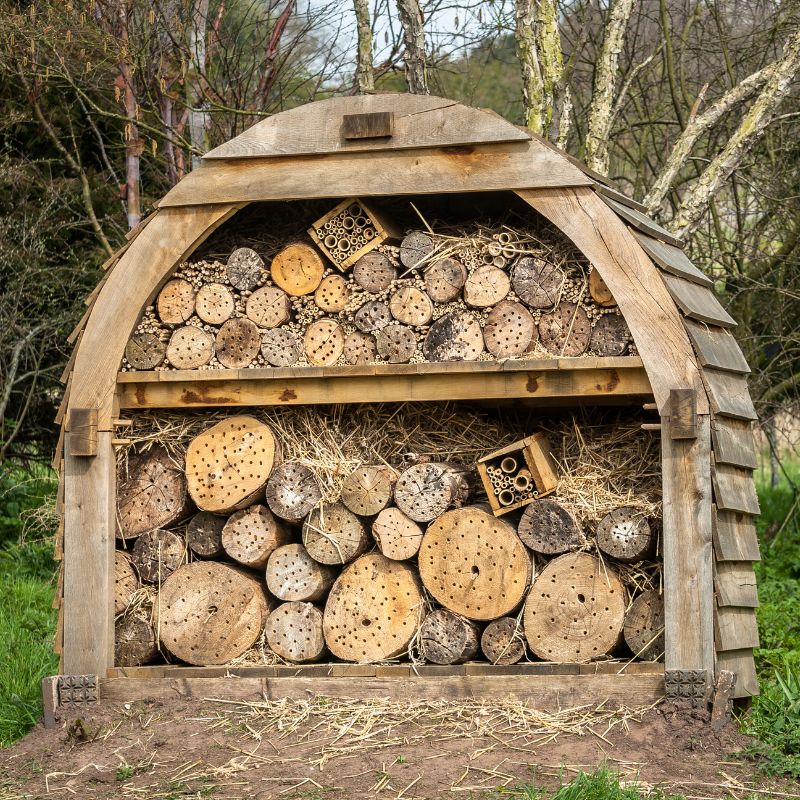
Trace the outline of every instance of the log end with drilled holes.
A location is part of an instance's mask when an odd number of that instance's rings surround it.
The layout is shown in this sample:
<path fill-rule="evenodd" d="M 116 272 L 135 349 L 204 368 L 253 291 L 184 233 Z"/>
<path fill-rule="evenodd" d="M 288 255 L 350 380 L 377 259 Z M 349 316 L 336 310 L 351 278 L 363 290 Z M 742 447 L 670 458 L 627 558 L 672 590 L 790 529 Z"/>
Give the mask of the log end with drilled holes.
<path fill-rule="evenodd" d="M 395 485 L 394 494 L 395 503 L 402 512 L 416 522 L 429 522 L 449 509 L 463 505 L 469 497 L 469 487 L 464 474 L 464 470 L 448 463 L 428 462 L 411 466 L 400 474 Z"/>
<path fill-rule="evenodd" d="M 265 267 L 262 257 L 254 250 L 247 247 L 241 247 L 234 250 L 228 258 L 226 266 L 226 273 L 229 283 L 240 291 L 252 291 L 263 281 L 265 273 Z"/>
<path fill-rule="evenodd" d="M 485 627 L 481 636 L 481 649 L 489 662 L 495 665 L 509 665 L 516 664 L 525 657 L 525 648 L 524 635 L 521 623 L 513 617 L 502 617 L 491 622 Z"/>
<path fill-rule="evenodd" d="M 626 563 L 639 562 L 653 552 L 655 544 L 655 537 L 645 514 L 630 505 L 613 510 L 602 519 L 598 526 L 596 536 L 598 546 L 603 553 Z"/>
<path fill-rule="evenodd" d="M 423 346 L 423 352 L 426 359 L 433 362 L 458 361 L 475 361 L 484 350 L 483 331 L 479 322 L 473 314 L 466 311 L 457 310 L 448 313 L 433 322 L 426 335 Z"/>
<path fill-rule="evenodd" d="M 168 325 L 182 325 L 191 317 L 195 309 L 195 290 L 191 283 L 183 279 L 174 279 L 167 282 L 159 293 L 156 303 L 157 313 L 162 322 Z"/>
<path fill-rule="evenodd" d="M 216 335 L 214 348 L 217 359 L 224 368 L 231 369 L 243 369 L 252 364 L 261 349 L 261 334 L 255 323 L 246 318 L 234 318 L 223 323 Z"/>
<path fill-rule="evenodd" d="M 422 527 L 396 507 L 389 507 L 379 512 L 372 525 L 372 533 L 378 547 L 385 556 L 394 560 L 405 560 L 413 558 L 418 553 L 424 532 Z"/>
<path fill-rule="evenodd" d="M 124 612 L 129 605 L 134 594 L 140 587 L 140 581 L 129 555 L 116 549 L 115 554 L 114 581 L 114 614 L 118 615 Z"/>
<path fill-rule="evenodd" d="M 186 561 L 186 543 L 182 537 L 171 531 L 156 529 L 144 533 L 138 537 L 134 545 L 132 555 L 132 561 L 142 581 L 153 584 L 160 585 L 179 567 Z"/>
<path fill-rule="evenodd" d="M 262 505 L 258 504 L 234 512 L 225 523 L 222 533 L 222 544 L 226 553 L 230 558 L 249 569 L 262 570 L 266 567 L 270 555 L 279 547 L 289 543 L 291 536 L 285 525 L 274 516 L 269 509 Z"/>
<path fill-rule="evenodd" d="M 533 551 L 543 555 L 556 555 L 580 548 L 586 542 L 576 518 L 567 508 L 550 498 L 543 498 L 526 506 L 519 523 L 518 534 L 523 543 Z"/>
<path fill-rule="evenodd" d="M 283 601 L 304 601 L 309 602 L 321 599 L 331 587 L 336 577 L 336 571 L 331 567 L 320 563 L 311 557 L 305 547 L 298 543 L 289 543 L 274 550 L 269 557 L 266 570 L 267 587 L 272 595 Z"/>
<path fill-rule="evenodd" d="M 194 515 L 187 525 L 186 534 L 186 542 L 189 549 L 196 556 L 207 559 L 216 558 L 223 554 L 222 533 L 227 517 L 201 511 Z"/>
<path fill-rule="evenodd" d="M 220 325 L 230 319 L 235 310 L 235 302 L 233 294 L 229 288 L 223 284 L 217 283 L 210 283 L 203 286 L 197 291 L 195 312 L 202 321 L 211 325 Z"/>
<path fill-rule="evenodd" d="M 267 482 L 265 495 L 267 504 L 272 512 L 282 519 L 292 522 L 298 522 L 306 517 L 313 508 L 317 506 L 322 497 L 320 484 L 314 472 L 307 466 L 297 462 L 287 461 L 275 467 Z"/>
<path fill-rule="evenodd" d="M 311 294 L 318 288 L 322 280 L 325 268 L 321 255 L 311 246 L 301 242 L 297 242 L 284 247 L 273 259 L 270 269 L 272 279 L 275 284 L 289 295 L 300 296 Z"/>
<path fill-rule="evenodd" d="M 148 664 L 154 660 L 158 653 L 158 645 L 155 631 L 152 624 L 148 620 L 131 615 L 119 618 L 115 623 L 114 664 L 119 667 L 130 667 Z"/>
<path fill-rule="evenodd" d="M 366 465 L 357 468 L 346 478 L 342 486 L 340 500 L 350 511 L 361 516 L 375 516 L 385 508 L 392 498 L 394 484 L 396 476 L 393 470 L 388 466 L 374 465 Z"/>
<path fill-rule="evenodd" d="M 363 522 L 341 503 L 322 503 L 321 506 L 315 507 L 303 524 L 302 535 L 303 544 L 311 557 L 322 564 L 339 565 L 350 562 L 366 551 L 369 541 Z"/>
<path fill-rule="evenodd" d="M 208 364 L 214 355 L 215 338 L 211 334 L 194 325 L 188 325 L 173 331 L 166 349 L 166 358 L 170 365 L 179 370 L 192 369 L 197 369 Z"/>
<path fill-rule="evenodd" d="M 260 328 L 272 329 L 284 324 L 290 320 L 291 308 L 288 295 L 283 290 L 276 286 L 264 286 L 253 292 L 247 300 L 246 307 L 246 314 L 250 321 Z"/>
<path fill-rule="evenodd" d="M 651 590 L 642 593 L 633 600 L 625 614 L 624 623 L 624 635 L 625 641 L 634 656 L 642 660 L 653 661 L 663 660 L 665 652 L 665 631 L 664 600 L 657 590 Z"/>
<path fill-rule="evenodd" d="M 421 655 L 429 662 L 442 665 L 458 664 L 472 659 L 478 651 L 479 643 L 479 631 L 475 623 L 459 615 L 445 609 L 438 609 L 425 616 L 419 631 L 419 646 Z"/>
<path fill-rule="evenodd" d="M 268 616 L 265 630 L 267 643 L 272 651 L 281 658 L 292 663 L 304 663 L 318 661 L 325 652 L 325 640 L 323 632 L 323 612 L 309 602 L 286 602 L 277 606 Z"/>

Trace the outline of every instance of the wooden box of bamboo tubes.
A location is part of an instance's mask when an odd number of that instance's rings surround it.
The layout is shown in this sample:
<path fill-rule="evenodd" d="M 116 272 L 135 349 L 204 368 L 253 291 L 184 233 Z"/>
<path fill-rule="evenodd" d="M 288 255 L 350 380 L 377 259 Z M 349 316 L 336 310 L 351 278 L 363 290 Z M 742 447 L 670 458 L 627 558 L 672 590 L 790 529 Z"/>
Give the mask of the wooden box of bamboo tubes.
<path fill-rule="evenodd" d="M 495 516 L 499 516 L 526 505 L 541 497 L 553 492 L 557 485 L 557 476 L 548 441 L 542 434 L 535 434 L 481 458 L 476 465 L 488 497 L 491 508 Z"/>

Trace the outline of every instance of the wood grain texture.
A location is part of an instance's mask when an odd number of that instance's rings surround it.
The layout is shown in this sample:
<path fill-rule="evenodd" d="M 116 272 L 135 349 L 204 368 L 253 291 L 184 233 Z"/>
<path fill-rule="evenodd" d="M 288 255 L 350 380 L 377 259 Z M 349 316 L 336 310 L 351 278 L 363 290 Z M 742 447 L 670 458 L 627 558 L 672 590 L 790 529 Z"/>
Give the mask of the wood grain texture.
<path fill-rule="evenodd" d="M 759 605 L 757 591 L 756 579 L 751 562 L 723 562 L 716 565 L 714 584 L 718 606 L 756 607 Z"/>
<path fill-rule="evenodd" d="M 685 318 L 684 323 L 701 365 L 734 373 L 745 374 L 749 373 L 750 369 L 738 344 L 730 330 L 714 326 L 710 326 Z"/>
<path fill-rule="evenodd" d="M 736 674 L 736 684 L 734 689 L 733 698 L 757 696 L 760 692 L 752 649 L 742 649 L 717 653 L 717 670 L 730 670 Z"/>
<path fill-rule="evenodd" d="M 531 190 L 518 192 L 519 196 L 559 228 L 584 254 L 598 271 L 615 298 L 628 325 L 651 382 L 659 410 L 665 411 L 670 390 L 674 388 L 694 388 L 698 390 L 698 413 L 707 413 L 707 404 L 695 358 L 679 314 L 656 269 L 625 225 L 591 189 L 577 188 L 559 190 Z"/>
<path fill-rule="evenodd" d="M 723 417 L 746 420 L 757 420 L 757 414 L 749 392 L 746 376 L 705 368 L 702 374 L 704 384 L 708 393 L 710 407 L 716 418 Z"/>
<path fill-rule="evenodd" d="M 68 429 L 70 433 L 69 452 L 71 456 L 91 457 L 95 456 L 97 452 L 98 409 L 94 408 L 78 408 L 72 407 L 69 412 Z"/>
<path fill-rule="evenodd" d="M 759 637 L 756 617 L 754 608 L 727 606 L 717 608 L 714 619 L 714 640 L 717 651 L 737 650 L 747 648 L 755 648 L 759 646 Z"/>
<path fill-rule="evenodd" d="M 743 469 L 724 464 L 715 464 L 712 469 L 712 477 L 716 507 L 721 510 L 743 512 L 747 514 L 758 515 L 760 511 L 758 499 L 754 481 L 751 470 Z"/>
<path fill-rule="evenodd" d="M 723 417 L 719 417 L 713 420 L 711 432 L 714 456 L 716 463 L 732 465 L 752 469 L 757 469 L 758 465 L 753 427 L 749 420 L 737 420 Z"/>
<path fill-rule="evenodd" d="M 715 555 L 717 562 L 732 561 L 760 561 L 760 551 L 755 524 L 753 517 L 747 514 L 720 510 L 715 508 L 712 519 L 714 548 Z"/>
<path fill-rule="evenodd" d="M 680 309 L 686 316 L 699 321 L 727 328 L 736 327 L 737 323 L 723 307 L 711 289 L 702 286 L 680 277 L 662 273 L 662 277 L 670 294 Z"/>
<path fill-rule="evenodd" d="M 684 246 L 684 242 L 656 223 L 643 213 L 604 194 L 599 197 L 619 216 L 624 220 L 640 231 L 673 246 L 680 248 Z"/>
<path fill-rule="evenodd" d="M 632 230 L 633 233 L 647 254 L 661 270 L 692 282 L 698 285 L 713 288 L 713 281 L 695 266 L 681 248 L 664 243 L 637 230 Z"/>

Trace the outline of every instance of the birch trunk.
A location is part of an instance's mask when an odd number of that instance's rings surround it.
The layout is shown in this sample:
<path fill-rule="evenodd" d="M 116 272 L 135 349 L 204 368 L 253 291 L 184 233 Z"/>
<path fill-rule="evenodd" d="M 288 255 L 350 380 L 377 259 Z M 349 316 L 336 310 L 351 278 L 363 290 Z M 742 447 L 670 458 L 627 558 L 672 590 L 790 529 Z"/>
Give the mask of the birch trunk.
<path fill-rule="evenodd" d="M 418 0 L 398 0 L 397 5 L 400 21 L 403 28 L 405 73 L 409 92 L 416 94 L 429 94 L 429 89 L 427 84 L 424 21 L 422 11 Z"/>
<path fill-rule="evenodd" d="M 357 40 L 356 87 L 359 94 L 363 94 L 373 92 L 375 88 L 373 62 L 372 35 L 368 0 L 354 0 L 354 7 L 357 24 Z"/>
<path fill-rule="evenodd" d="M 535 32 L 535 19 L 534 0 L 516 0 L 515 7 L 516 24 L 515 29 L 516 49 L 522 75 L 522 84 L 524 119 L 525 124 L 533 133 L 541 135 L 543 131 L 542 124 L 542 113 L 544 102 L 544 80 L 541 68 Z"/>
<path fill-rule="evenodd" d="M 133 229 L 141 220 L 140 182 L 140 160 L 142 149 L 142 144 L 139 139 L 137 120 L 138 114 L 138 106 L 134 91 L 132 70 L 126 59 L 129 54 L 129 10 L 127 2 L 120 2 L 117 8 L 120 44 L 120 58 L 119 69 L 125 115 L 127 122 L 125 130 L 126 152 L 125 160 L 126 166 L 125 201 L 129 229 Z"/>
<path fill-rule="evenodd" d="M 201 162 L 202 155 L 208 148 L 207 132 L 208 124 L 208 113 L 202 107 L 204 103 L 204 94 L 202 86 L 206 65 L 207 38 L 206 34 L 209 4 L 209 0 L 197 0 L 193 3 L 191 16 L 189 50 L 191 70 L 187 80 L 187 88 L 189 111 L 188 127 L 192 149 L 192 169 L 197 168 Z"/>

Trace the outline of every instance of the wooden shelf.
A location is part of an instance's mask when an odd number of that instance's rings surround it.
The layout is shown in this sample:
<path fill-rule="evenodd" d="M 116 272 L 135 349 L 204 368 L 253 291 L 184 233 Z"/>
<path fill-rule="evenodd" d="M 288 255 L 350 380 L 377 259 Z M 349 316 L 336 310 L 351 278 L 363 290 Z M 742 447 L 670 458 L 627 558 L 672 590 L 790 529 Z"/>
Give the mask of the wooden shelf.
<path fill-rule="evenodd" d="M 565 400 L 622 403 L 649 397 L 652 391 L 640 357 L 620 357 L 616 358 L 579 358 L 434 363 L 390 365 L 278 368 L 267 369 L 127 372 L 117 374 L 117 395 L 121 409 L 275 405 L 452 400 L 492 400 L 521 399 L 540 404 L 558 404 Z"/>

